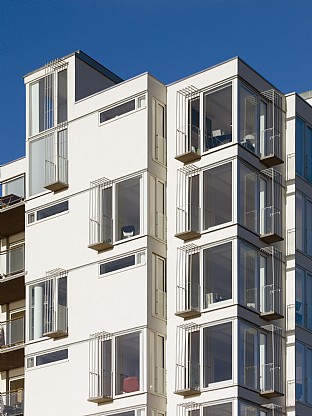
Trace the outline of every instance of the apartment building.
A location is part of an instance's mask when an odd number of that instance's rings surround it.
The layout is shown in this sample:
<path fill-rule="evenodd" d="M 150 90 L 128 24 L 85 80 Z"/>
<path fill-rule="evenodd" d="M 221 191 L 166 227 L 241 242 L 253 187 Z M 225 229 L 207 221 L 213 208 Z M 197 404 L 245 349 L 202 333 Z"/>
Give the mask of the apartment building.
<path fill-rule="evenodd" d="M 145 73 L 125 81 L 82 52 L 78 51 L 26 74 L 26 157 L 1 166 L 0 244 L 0 415 L 151 416 L 309 416 L 312 408 L 312 93 L 284 94 L 238 57 L 168 85 Z"/>

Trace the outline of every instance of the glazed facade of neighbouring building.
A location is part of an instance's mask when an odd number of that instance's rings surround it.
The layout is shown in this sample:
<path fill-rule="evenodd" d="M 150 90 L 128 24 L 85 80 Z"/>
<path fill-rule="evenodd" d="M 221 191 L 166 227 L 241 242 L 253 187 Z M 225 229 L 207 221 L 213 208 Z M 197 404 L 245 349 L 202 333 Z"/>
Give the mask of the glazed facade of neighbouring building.
<path fill-rule="evenodd" d="M 235 58 L 166 86 L 148 73 L 124 81 L 80 50 L 26 75 L 26 157 L 1 166 L 0 233 L 0 415 L 151 416 L 309 416 L 312 407 L 312 94 L 283 94 L 240 59 Z"/>

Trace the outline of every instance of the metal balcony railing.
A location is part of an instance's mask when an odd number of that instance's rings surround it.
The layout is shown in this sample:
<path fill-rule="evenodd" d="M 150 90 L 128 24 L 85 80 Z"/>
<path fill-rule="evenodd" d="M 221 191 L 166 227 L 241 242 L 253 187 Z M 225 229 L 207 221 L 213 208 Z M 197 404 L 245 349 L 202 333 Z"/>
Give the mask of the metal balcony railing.
<path fill-rule="evenodd" d="M 45 308 L 44 336 L 49 336 L 54 338 L 64 336 L 68 334 L 68 307 L 64 305 L 57 305 L 55 310 L 51 304 L 51 308 Z"/>
<path fill-rule="evenodd" d="M 281 386 L 282 388 L 282 380 L 281 367 L 277 366 L 273 363 L 269 363 L 261 366 L 260 377 L 260 390 L 262 395 L 268 397 L 274 397 L 280 395 L 282 391 Z"/>
<path fill-rule="evenodd" d="M 3 416 L 22 416 L 24 413 L 24 393 L 23 389 L 18 389 L 20 390 L 11 391 L 3 393 L 0 393 L 0 415 Z"/>
<path fill-rule="evenodd" d="M 109 216 L 102 215 L 99 220 L 94 219 L 90 218 L 89 237 L 89 247 L 99 251 L 109 248 L 113 247 L 113 222 L 112 218 L 108 217 Z"/>
<path fill-rule="evenodd" d="M 16 246 L 5 251 L 0 253 L 0 278 L 10 277 L 16 274 L 23 273 L 24 271 L 24 244 Z"/>
<path fill-rule="evenodd" d="M 190 203 L 179 207 L 177 207 L 177 230 L 176 237 L 186 240 L 198 237 L 200 236 L 200 214 L 201 210 L 200 207 Z"/>
<path fill-rule="evenodd" d="M 272 166 L 283 162 L 282 155 L 282 136 L 281 132 L 276 129 L 272 127 L 260 132 L 260 157 L 264 163 L 268 165 L 268 166 Z"/>
<path fill-rule="evenodd" d="M 262 301 L 261 310 L 260 312 L 264 314 L 273 314 L 280 317 L 283 315 L 282 308 L 282 292 L 281 288 L 274 284 L 270 284 L 262 287 Z"/>
<path fill-rule="evenodd" d="M 271 206 L 263 208 L 260 212 L 260 238 L 264 239 L 267 243 L 278 241 L 276 238 L 280 240 L 282 239 L 282 212 L 277 207 Z M 268 236 L 272 236 L 271 238 Z"/>
<path fill-rule="evenodd" d="M 187 124 L 189 125 L 177 128 L 177 150 L 176 159 L 184 163 L 188 163 L 197 160 L 201 158 L 200 139 L 201 135 L 200 130 L 197 126 L 191 124 Z"/>
<path fill-rule="evenodd" d="M 57 191 L 68 187 L 68 159 L 61 156 L 56 155 L 50 159 L 45 161 L 45 183 L 44 187 L 52 191 Z"/>
<path fill-rule="evenodd" d="M 180 395 L 187 396 L 197 394 L 199 394 L 200 390 L 200 364 L 195 362 L 188 361 L 186 364 L 187 365 L 179 364 L 176 365 L 176 389 L 175 393 Z"/>
<path fill-rule="evenodd" d="M 14 346 L 19 344 L 23 344 L 25 340 L 24 323 L 24 317 L 19 317 L 21 318 L 17 318 L 2 322 L 0 322 L 0 345 L 1 349 L 4 348 Z"/>

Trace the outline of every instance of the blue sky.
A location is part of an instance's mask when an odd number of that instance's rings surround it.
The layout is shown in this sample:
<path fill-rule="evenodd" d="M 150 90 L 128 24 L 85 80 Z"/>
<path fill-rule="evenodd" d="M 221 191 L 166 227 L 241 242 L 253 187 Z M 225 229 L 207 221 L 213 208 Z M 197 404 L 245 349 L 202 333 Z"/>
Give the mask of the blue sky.
<path fill-rule="evenodd" d="M 301 92 L 312 89 L 312 0 L 0 0 L 0 124 L 1 128 L 0 145 L 0 165 L 25 155 L 25 94 L 22 76 L 58 57 L 65 56 L 79 48 L 124 79 L 148 71 L 166 84 L 238 55 L 285 93 L 294 91 Z"/>

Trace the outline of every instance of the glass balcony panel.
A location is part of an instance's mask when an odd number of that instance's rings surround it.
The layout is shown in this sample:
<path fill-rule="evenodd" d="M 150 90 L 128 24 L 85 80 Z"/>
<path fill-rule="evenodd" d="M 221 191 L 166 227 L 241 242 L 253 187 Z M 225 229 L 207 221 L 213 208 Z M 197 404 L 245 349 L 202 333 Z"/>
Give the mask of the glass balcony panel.
<path fill-rule="evenodd" d="M 20 390 L 10 391 L 11 392 L 0 393 L 0 409 L 1 413 L 5 416 L 22 416 L 24 413 L 24 402 L 23 391 L 21 388 Z"/>
<path fill-rule="evenodd" d="M 0 348 L 9 347 L 19 344 L 24 343 L 25 339 L 24 328 L 24 316 L 22 317 L 13 319 L 0 323 Z"/>

